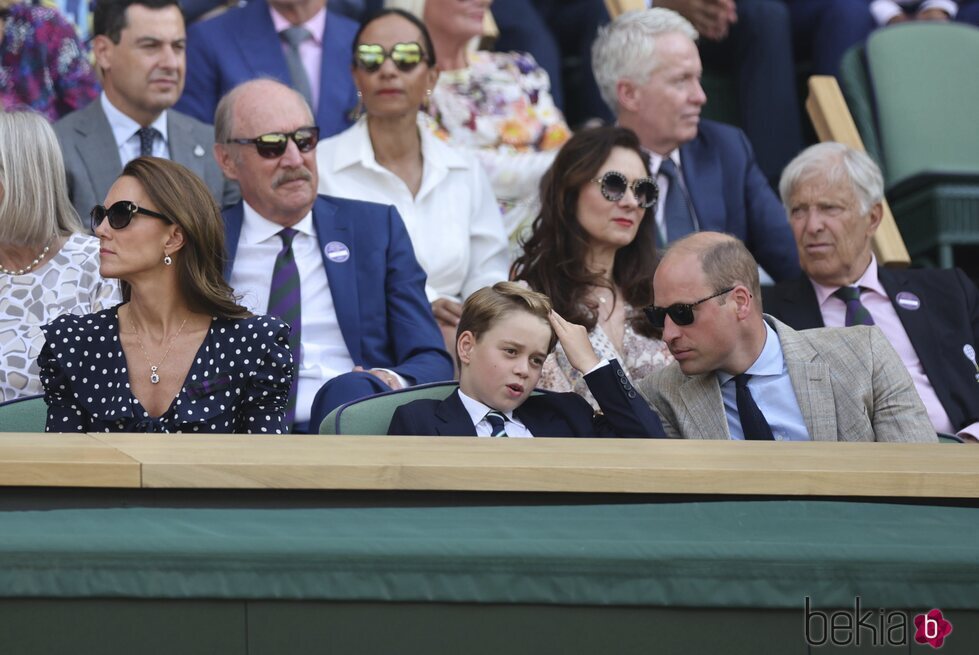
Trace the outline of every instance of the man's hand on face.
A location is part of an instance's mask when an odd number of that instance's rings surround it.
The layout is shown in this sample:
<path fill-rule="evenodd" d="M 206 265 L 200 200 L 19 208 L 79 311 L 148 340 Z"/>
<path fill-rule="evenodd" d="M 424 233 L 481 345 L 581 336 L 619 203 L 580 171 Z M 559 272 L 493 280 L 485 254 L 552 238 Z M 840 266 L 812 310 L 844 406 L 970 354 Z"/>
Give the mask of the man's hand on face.
<path fill-rule="evenodd" d="M 671 9 L 678 12 L 690 21 L 701 36 L 716 41 L 723 40 L 727 35 L 731 27 L 737 20 L 737 13 L 735 0 L 656 0 L 655 6 Z"/>

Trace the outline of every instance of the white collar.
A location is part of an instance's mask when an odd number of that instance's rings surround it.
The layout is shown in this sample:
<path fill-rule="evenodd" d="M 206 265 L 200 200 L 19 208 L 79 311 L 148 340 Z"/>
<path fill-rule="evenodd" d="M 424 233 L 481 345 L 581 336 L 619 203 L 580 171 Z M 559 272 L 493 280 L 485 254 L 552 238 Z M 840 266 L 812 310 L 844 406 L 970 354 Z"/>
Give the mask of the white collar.
<path fill-rule="evenodd" d="M 278 235 L 284 226 L 266 219 L 247 203 L 243 201 L 243 222 L 240 237 L 240 243 L 251 245 L 262 243 Z M 312 209 L 299 222 L 291 227 L 301 233 L 315 238 L 316 234 L 312 218 Z"/>
<path fill-rule="evenodd" d="M 458 393 L 463 405 L 470 417 L 474 426 L 484 419 L 489 411 L 497 411 L 504 415 L 507 420 L 524 428 L 524 424 L 519 420 L 514 417 L 513 411 L 505 412 L 493 408 L 465 394 L 460 388 Z"/>
<path fill-rule="evenodd" d="M 100 95 L 101 106 L 111 128 L 117 147 L 131 139 L 142 126 L 113 105 L 103 89 Z M 150 126 L 156 129 L 162 136 L 164 143 L 168 143 L 167 113 L 165 109 Z"/>

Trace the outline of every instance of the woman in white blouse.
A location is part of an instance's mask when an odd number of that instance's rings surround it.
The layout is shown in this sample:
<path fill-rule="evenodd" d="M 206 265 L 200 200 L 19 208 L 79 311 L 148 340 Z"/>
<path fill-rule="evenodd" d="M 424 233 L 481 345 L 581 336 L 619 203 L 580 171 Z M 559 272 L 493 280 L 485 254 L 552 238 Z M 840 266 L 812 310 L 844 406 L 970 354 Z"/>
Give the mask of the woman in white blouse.
<path fill-rule="evenodd" d="M 118 281 L 103 279 L 99 272 L 99 240 L 83 233 L 82 225 L 68 197 L 62 154 L 52 128 L 42 115 L 32 112 L 0 113 L 0 402 L 40 394 L 42 388 L 36 359 L 45 340 L 40 327 L 65 313 L 86 314 L 112 307 L 122 301 Z"/>
<path fill-rule="evenodd" d="M 426 293 L 448 344 L 454 347 L 456 326 L 464 299 L 475 290 L 507 278 L 509 259 L 502 218 L 486 174 L 473 156 L 442 143 L 426 126 L 427 117 L 419 111 L 436 83 L 435 54 L 425 27 L 416 17 L 398 9 L 383 10 L 363 24 L 354 41 L 353 76 L 365 114 L 351 128 L 319 144 L 317 151 L 321 193 L 395 205 L 405 222 L 417 259 L 428 276 Z"/>

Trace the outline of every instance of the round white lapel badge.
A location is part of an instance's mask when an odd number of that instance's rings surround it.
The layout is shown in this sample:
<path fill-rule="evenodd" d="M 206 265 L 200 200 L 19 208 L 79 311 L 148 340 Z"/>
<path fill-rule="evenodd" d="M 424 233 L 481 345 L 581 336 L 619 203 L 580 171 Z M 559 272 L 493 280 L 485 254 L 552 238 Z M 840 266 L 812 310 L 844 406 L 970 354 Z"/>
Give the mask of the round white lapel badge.
<path fill-rule="evenodd" d="M 324 248 L 325 255 L 329 261 L 336 263 L 342 263 L 347 261 L 351 255 L 349 249 L 344 243 L 337 241 L 330 241 Z"/>
<path fill-rule="evenodd" d="M 895 299 L 897 303 L 901 308 L 906 310 L 915 311 L 919 309 L 921 305 L 921 301 L 917 295 L 911 292 L 902 291 L 898 293 Z"/>

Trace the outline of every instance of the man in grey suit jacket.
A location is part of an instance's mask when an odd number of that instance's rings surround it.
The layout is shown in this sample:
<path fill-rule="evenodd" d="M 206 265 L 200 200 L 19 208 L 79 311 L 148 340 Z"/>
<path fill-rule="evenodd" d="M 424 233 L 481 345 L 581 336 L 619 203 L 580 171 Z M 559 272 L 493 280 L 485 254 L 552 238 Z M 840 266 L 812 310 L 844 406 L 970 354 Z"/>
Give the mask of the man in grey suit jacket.
<path fill-rule="evenodd" d="M 63 149 L 70 199 L 84 221 L 93 206 L 102 202 L 108 190 L 129 160 L 147 154 L 170 159 L 185 166 L 202 178 L 220 205 L 234 202 L 238 197 L 236 185 L 226 182 L 211 154 L 214 138 L 212 126 L 170 109 L 180 96 L 184 85 L 186 36 L 183 18 L 177 0 L 100 0 L 95 9 L 93 51 L 103 84 L 103 94 L 86 107 L 62 118 L 53 126 Z"/>
<path fill-rule="evenodd" d="M 676 362 L 641 381 L 639 387 L 660 414 L 668 436 L 685 438 L 850 441 L 938 441 L 911 379 L 896 352 L 876 327 L 826 328 L 797 332 L 762 312 L 756 262 L 739 239 L 718 233 L 700 232 L 675 242 L 666 252 L 653 279 L 657 306 L 646 312 L 655 325 L 659 325 Z"/>

